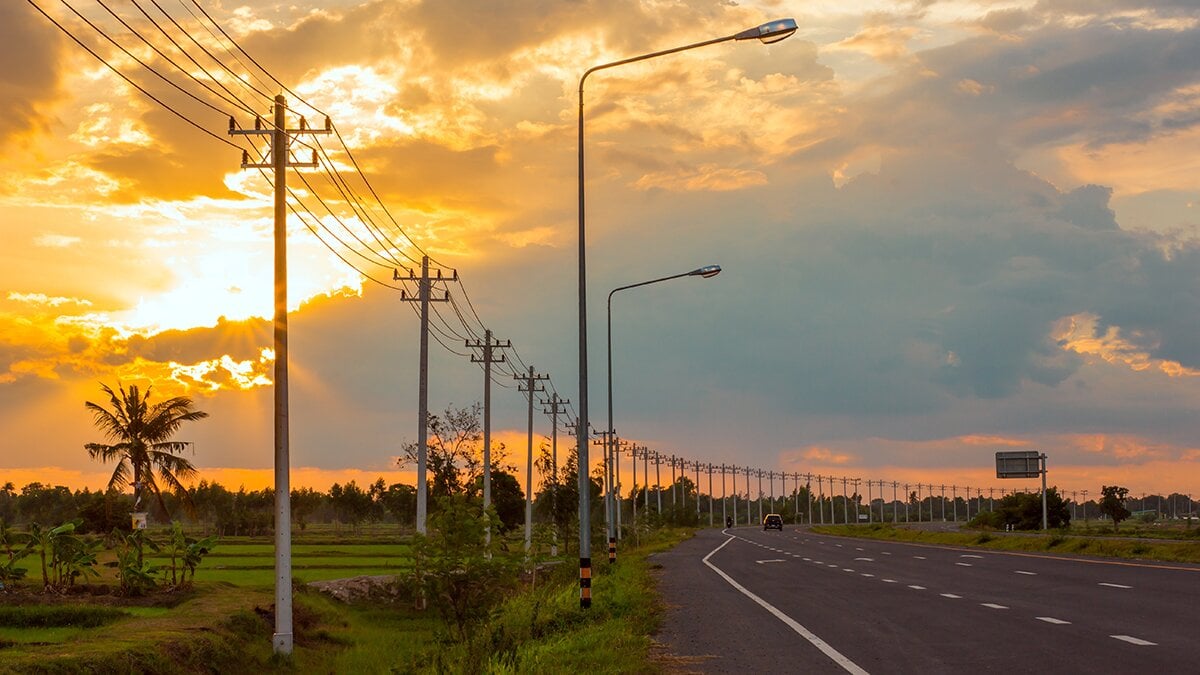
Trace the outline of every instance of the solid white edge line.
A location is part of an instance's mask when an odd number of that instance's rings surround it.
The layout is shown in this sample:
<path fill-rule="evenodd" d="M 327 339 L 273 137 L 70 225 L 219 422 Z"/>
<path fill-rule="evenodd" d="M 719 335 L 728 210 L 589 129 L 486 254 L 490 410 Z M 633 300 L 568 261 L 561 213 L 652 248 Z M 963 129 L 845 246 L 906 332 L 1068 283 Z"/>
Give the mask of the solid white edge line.
<path fill-rule="evenodd" d="M 708 559 L 734 539 L 729 538 L 703 558 L 702 562 L 715 572 L 733 587 L 769 612 L 840 666 L 847 672 L 857 675 L 869 675 L 869 673 L 802 625 L 772 605 L 737 582 Z"/>

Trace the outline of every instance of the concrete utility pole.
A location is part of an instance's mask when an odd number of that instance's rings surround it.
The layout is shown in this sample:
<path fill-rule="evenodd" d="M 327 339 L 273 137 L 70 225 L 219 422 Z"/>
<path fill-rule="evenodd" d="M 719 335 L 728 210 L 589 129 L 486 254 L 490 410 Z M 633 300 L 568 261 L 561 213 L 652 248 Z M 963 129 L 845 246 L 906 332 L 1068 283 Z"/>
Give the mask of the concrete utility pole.
<path fill-rule="evenodd" d="M 707 466 L 709 489 L 709 524 L 712 528 L 714 524 L 714 510 L 713 497 L 714 493 L 713 488 L 713 479 L 714 465 L 710 463 Z"/>
<path fill-rule="evenodd" d="M 291 654 L 293 650 L 291 543 L 289 409 L 288 388 L 288 329 L 286 224 L 287 206 L 287 168 L 317 168 L 319 164 L 314 149 L 311 162 L 292 162 L 290 146 L 293 137 L 303 135 L 330 134 L 333 125 L 327 116 L 324 129 L 309 129 L 304 117 L 300 118 L 299 128 L 287 129 L 287 104 L 284 96 L 278 94 L 273 102 L 273 123 L 265 124 L 261 117 L 256 117 L 254 129 L 239 129 L 231 116 L 229 123 L 229 135 L 266 136 L 270 140 L 269 161 L 260 163 L 251 162 L 247 152 L 243 151 L 241 168 L 271 169 L 274 190 L 273 229 L 274 257 L 274 315 L 273 319 L 274 381 L 275 547 L 275 630 L 273 636 L 273 651 L 278 654 Z"/>
<path fill-rule="evenodd" d="M 613 493 L 615 501 L 614 508 L 616 541 L 620 541 L 622 537 L 623 499 L 621 489 L 622 488 L 619 473 L 619 458 L 623 451 L 623 448 L 629 445 L 628 441 L 621 439 L 614 434 L 610 440 L 611 446 L 610 453 L 614 462 L 613 479 Z"/>
<path fill-rule="evenodd" d="M 511 342 L 507 340 L 503 341 L 493 340 L 493 335 L 491 329 L 486 329 L 484 342 L 466 340 L 464 345 L 469 348 L 482 350 L 482 356 L 471 355 L 471 362 L 484 364 L 483 444 L 483 509 L 487 509 L 491 503 L 491 405 L 492 363 L 504 362 L 506 357 L 502 354 L 497 355 L 494 350 L 511 347 Z M 489 527 L 486 533 L 486 539 L 489 544 L 491 531 Z"/>
<path fill-rule="evenodd" d="M 773 470 L 768 472 L 769 484 L 769 498 L 770 502 L 769 504 L 768 513 L 775 513 L 774 496 L 774 482 L 775 474 Z"/>
<path fill-rule="evenodd" d="M 538 382 L 548 380 L 550 376 L 543 374 L 537 375 L 534 366 L 529 366 L 528 375 L 513 375 L 514 379 L 520 382 L 517 389 L 528 394 L 528 420 L 527 453 L 525 526 L 525 535 L 524 548 L 527 558 L 530 552 L 532 544 L 532 485 L 533 455 L 532 451 L 533 441 L 533 407 L 536 397 L 536 393 L 545 390 Z"/>
<path fill-rule="evenodd" d="M 763 518 L 763 501 L 764 495 L 762 487 L 762 479 L 765 473 L 760 470 L 756 470 L 756 475 L 758 479 L 758 490 L 759 496 L 757 501 L 758 509 L 758 521 L 761 525 Z"/>
<path fill-rule="evenodd" d="M 657 510 L 658 513 L 661 517 L 662 511 L 662 499 L 661 478 L 660 469 L 663 458 L 661 454 L 656 451 L 654 454 L 654 459 L 656 470 L 656 488 Z"/>
<path fill-rule="evenodd" d="M 393 279 L 417 282 L 418 290 L 417 296 L 409 296 L 405 291 L 401 291 L 401 301 L 420 303 L 419 397 L 418 414 L 417 503 L 416 528 L 418 533 L 426 534 L 426 524 L 428 494 L 427 477 L 428 388 L 428 350 L 429 302 L 449 302 L 449 292 L 445 291 L 444 297 L 432 298 L 432 284 L 434 280 L 429 276 L 429 256 L 423 256 L 422 261 L 421 277 L 416 277 L 410 269 L 407 277 L 401 277 L 398 270 L 394 271 Z M 457 272 L 451 279 L 443 279 L 442 270 L 438 269 L 436 281 L 457 281 Z"/>
<path fill-rule="evenodd" d="M 873 500 L 872 485 L 873 481 L 867 478 L 866 482 L 868 489 L 868 524 L 873 524 Z"/>
<path fill-rule="evenodd" d="M 643 504 L 647 517 L 649 513 L 649 502 L 650 495 L 649 472 L 648 470 L 649 466 L 650 452 L 647 446 L 642 446 L 643 467 L 646 484 Z"/>
<path fill-rule="evenodd" d="M 605 509 L 605 522 L 606 532 L 609 544 L 609 563 L 615 563 L 615 534 L 611 495 L 612 474 L 611 468 L 609 436 L 616 434 L 607 430 L 594 433 L 601 438 L 592 440 L 592 445 L 601 447 L 603 455 L 603 491 L 602 495 Z"/>
<path fill-rule="evenodd" d="M 699 487 L 701 463 L 697 461 L 692 464 L 695 470 L 696 483 L 695 481 L 696 493 L 696 507 L 697 515 L 699 516 L 701 512 L 700 501 L 700 492 Z"/>
<path fill-rule="evenodd" d="M 551 480 L 554 486 L 551 496 L 551 514 L 557 514 L 558 472 L 557 450 L 558 416 L 568 413 L 566 406 L 570 400 L 561 399 L 555 391 L 550 398 L 541 401 L 541 405 L 550 405 L 550 409 L 543 409 L 543 413 L 551 416 L 552 428 Z M 552 518 L 554 526 L 551 555 L 558 556 L 557 537 L 557 520 Z M 485 446 L 487 442 L 489 429 L 485 431 Z M 485 474 L 490 474 L 490 466 Z M 490 340 L 490 330 L 488 336 Z"/>
<path fill-rule="evenodd" d="M 726 523 L 730 517 L 725 507 L 725 466 L 723 463 L 721 466 L 721 527 L 725 527 Z"/>
<path fill-rule="evenodd" d="M 751 518 L 751 510 L 750 506 L 752 492 L 751 494 L 750 478 L 752 471 L 751 467 L 746 467 L 744 471 L 746 479 L 747 499 L 746 507 L 747 515 L 747 525 L 752 525 Z"/>
<path fill-rule="evenodd" d="M 672 491 L 671 495 L 672 499 L 672 503 L 673 510 L 677 505 L 678 481 L 675 472 L 677 459 L 675 455 L 670 455 L 671 479 L 672 483 L 671 487 Z"/>

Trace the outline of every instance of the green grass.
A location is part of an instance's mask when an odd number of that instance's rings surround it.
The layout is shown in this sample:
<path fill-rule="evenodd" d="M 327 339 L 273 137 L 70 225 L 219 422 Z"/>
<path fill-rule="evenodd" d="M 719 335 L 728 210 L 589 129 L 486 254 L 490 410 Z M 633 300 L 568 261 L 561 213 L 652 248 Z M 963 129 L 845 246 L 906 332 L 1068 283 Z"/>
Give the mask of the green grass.
<path fill-rule="evenodd" d="M 417 611 L 407 603 L 395 605 L 343 605 L 313 591 L 301 590 L 294 595 L 296 648 L 292 658 L 280 659 L 271 654 L 274 548 L 259 541 L 222 542 L 198 569 L 195 591 L 176 596 L 181 601 L 175 607 L 130 605 L 124 600 L 95 600 L 81 596 L 64 599 L 64 605 L 111 617 L 89 628 L 74 626 L 30 626 L 32 605 L 17 608 L 24 618 L 11 627 L 0 618 L 0 672 L 364 672 L 552 672 L 627 673 L 658 672 L 649 655 L 660 611 L 647 555 L 671 547 L 690 534 L 684 530 L 658 532 L 643 547 L 623 549 L 620 564 L 611 567 L 601 558 L 594 570 L 593 588 L 596 600 L 589 611 L 579 609 L 577 569 L 574 558 L 538 573 L 536 589 L 526 585 L 502 603 L 485 623 L 472 629 L 466 642 L 454 643 L 435 610 Z M 408 545 L 403 543 L 339 543 L 331 540 L 293 548 L 295 577 L 304 581 L 370 574 L 399 573 L 407 563 Z M 105 568 L 100 582 L 112 585 L 112 569 Z M 115 608 L 83 603 L 120 604 Z"/>
<path fill-rule="evenodd" d="M 1010 536 L 997 532 L 960 531 L 956 532 L 941 532 L 901 526 L 875 524 L 863 526 L 817 526 L 812 529 L 816 533 L 862 538 L 982 548 L 993 550 L 1065 553 L 1126 559 L 1200 563 L 1200 542 L 1185 540 L 1144 541 L 1120 539 L 1109 537 L 1081 536 L 1056 531 L 1044 534 Z"/>

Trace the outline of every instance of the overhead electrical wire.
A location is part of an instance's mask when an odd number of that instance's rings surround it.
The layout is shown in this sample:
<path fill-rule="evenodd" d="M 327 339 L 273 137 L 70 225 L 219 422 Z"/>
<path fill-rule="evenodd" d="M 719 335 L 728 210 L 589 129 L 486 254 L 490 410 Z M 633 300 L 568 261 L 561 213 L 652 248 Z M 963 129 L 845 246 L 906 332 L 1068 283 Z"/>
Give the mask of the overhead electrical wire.
<path fill-rule="evenodd" d="M 373 209 L 345 178 L 329 150 L 315 137 L 314 144 L 298 139 L 295 144 L 311 149 L 326 180 L 374 241 L 374 246 L 359 236 L 303 173 L 296 172 L 307 192 L 359 246 L 353 246 L 332 230 L 292 187 L 287 189 L 289 211 L 337 258 L 370 282 L 389 289 L 409 292 L 413 278 L 392 279 L 401 285 L 391 284 L 349 259 L 349 254 L 372 266 L 411 271 L 402 260 L 418 263 L 371 215 Z M 185 58 L 203 73 L 207 81 L 182 66 L 102 0 L 96 0 L 97 4 L 174 69 L 220 102 L 253 116 L 270 130 L 274 122 L 255 111 L 255 105 L 227 87 L 136 0 L 129 0 L 149 23 Z M 471 356 L 446 343 L 461 344 L 471 338 L 478 340 L 486 328 L 460 275 L 440 279 L 458 284 L 458 292 L 449 293 L 454 323 L 433 304 L 434 321 L 429 322 L 432 337 L 444 350 L 461 357 Z M 238 74 L 191 34 L 156 0 L 149 2 L 216 67 L 228 74 L 253 97 L 274 101 L 269 94 L 245 81 L 250 76 L 266 87 L 266 82 L 237 56 L 183 0 L 176 0 L 222 49 L 244 69 L 245 76 Z M 164 109 L 206 135 L 234 149 L 248 152 L 246 148 L 209 130 L 132 79 L 42 8 L 35 0 L 25 0 L 56 28 L 131 86 Z M 210 110 L 233 119 L 229 112 L 187 89 L 139 57 L 65 0 L 58 1 L 110 44 L 167 85 Z M 381 211 L 410 246 L 443 270 L 450 269 L 423 250 L 400 225 L 374 188 L 338 129 L 330 121 L 328 126 Z M 328 115 L 285 85 L 242 48 L 196 0 L 189 0 L 220 35 L 269 79 L 319 115 Z M 493 383 L 506 390 L 518 388 L 503 378 L 524 376 L 516 369 L 528 370 L 528 366 L 512 344 L 504 349 L 512 358 L 498 363 L 493 372 Z M 251 151 L 263 161 L 268 155 L 250 142 Z M 258 168 L 266 183 L 274 188 L 268 171 Z M 545 380 L 548 390 L 558 396 L 552 380 Z M 460 294 L 467 304 L 468 316 L 457 300 Z M 573 405 L 568 402 L 569 414 L 577 418 Z M 419 309 L 411 302 L 410 309 L 419 316 Z"/>

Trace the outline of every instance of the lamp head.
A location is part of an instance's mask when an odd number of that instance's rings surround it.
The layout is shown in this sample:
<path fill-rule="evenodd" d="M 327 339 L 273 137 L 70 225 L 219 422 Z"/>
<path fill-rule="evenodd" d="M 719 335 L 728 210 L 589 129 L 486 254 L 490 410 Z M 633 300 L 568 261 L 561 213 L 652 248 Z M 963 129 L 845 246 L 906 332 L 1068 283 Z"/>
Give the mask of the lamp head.
<path fill-rule="evenodd" d="M 739 33 L 734 36 L 735 40 L 757 39 L 766 45 L 778 42 L 789 37 L 797 31 L 798 27 L 794 19 L 786 18 L 771 21 Z"/>
<path fill-rule="evenodd" d="M 694 270 L 687 275 L 692 276 L 700 276 L 704 278 L 710 278 L 717 275 L 721 272 L 721 267 L 718 265 L 708 265 Z"/>

